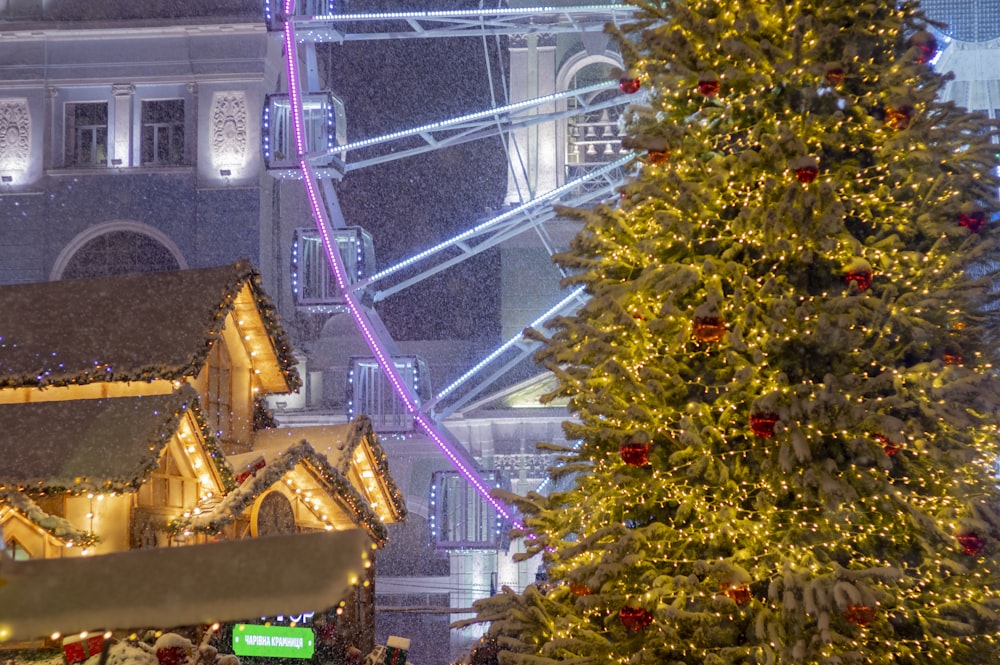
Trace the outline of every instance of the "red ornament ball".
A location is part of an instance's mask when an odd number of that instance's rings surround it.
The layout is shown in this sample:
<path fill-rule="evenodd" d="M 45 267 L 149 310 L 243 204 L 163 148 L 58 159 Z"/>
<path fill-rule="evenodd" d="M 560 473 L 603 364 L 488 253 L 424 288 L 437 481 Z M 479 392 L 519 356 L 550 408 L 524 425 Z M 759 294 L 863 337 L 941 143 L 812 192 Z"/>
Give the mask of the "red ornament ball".
<path fill-rule="evenodd" d="M 805 166 L 795 169 L 795 177 L 801 182 L 805 184 L 808 184 L 812 182 L 817 178 L 819 171 L 816 166 Z"/>
<path fill-rule="evenodd" d="M 975 556 L 981 553 L 986 548 L 986 542 L 976 531 L 967 531 L 958 534 L 956 537 L 964 553 L 971 556 Z"/>
<path fill-rule="evenodd" d="M 856 625 L 863 627 L 868 625 L 874 621 L 876 617 L 876 608 L 864 605 L 849 605 L 844 614 L 845 618 L 850 622 Z"/>
<path fill-rule="evenodd" d="M 855 283 L 860 291 L 864 291 L 871 287 L 873 277 L 871 271 L 866 269 L 861 269 L 857 270 L 853 270 L 846 273 L 845 280 L 848 284 Z"/>
<path fill-rule="evenodd" d="M 887 108 L 885 116 L 885 123 L 889 128 L 897 130 L 904 130 L 908 128 L 912 120 L 914 113 L 914 109 L 912 105 L 906 104 L 901 104 Z"/>
<path fill-rule="evenodd" d="M 961 353 L 954 351 L 945 351 L 942 355 L 942 359 L 945 365 L 952 366 L 961 366 L 965 359 Z"/>
<path fill-rule="evenodd" d="M 693 322 L 693 329 L 692 334 L 698 341 L 706 343 L 712 343 L 719 342 L 725 334 L 726 330 L 726 325 L 724 319 L 720 316 L 714 315 L 712 316 L 706 316 L 696 317 Z"/>
<path fill-rule="evenodd" d="M 775 426 L 779 420 L 778 414 L 771 412 L 761 412 L 750 415 L 750 424 L 751 430 L 755 436 L 766 439 L 772 438 L 775 433 Z"/>
<path fill-rule="evenodd" d="M 642 431 L 638 431 L 630 435 L 623 440 L 619 447 L 620 458 L 629 466 L 638 467 L 646 466 L 649 462 L 650 451 L 652 446 L 651 440 L 648 434 Z"/>
<path fill-rule="evenodd" d="M 628 72 L 619 79 L 619 89 L 626 94 L 634 94 L 641 88 L 641 78 L 633 72 Z"/>
<path fill-rule="evenodd" d="M 752 596 L 748 585 L 744 584 L 738 586 L 734 586 L 724 583 L 719 587 L 725 595 L 734 601 L 737 605 L 742 606 L 750 602 Z"/>
<path fill-rule="evenodd" d="M 586 584 L 578 583 L 570 583 L 569 586 L 570 592 L 574 595 L 579 597 L 583 596 L 587 596 L 591 594 L 591 590 Z"/>
<path fill-rule="evenodd" d="M 622 624 L 629 630 L 633 632 L 637 632 L 642 630 L 652 624 L 653 620 L 652 614 L 644 608 L 630 607 L 623 607 L 619 612 L 619 617 Z"/>
<path fill-rule="evenodd" d="M 825 83 L 830 87 L 836 87 L 843 83 L 845 79 L 845 71 L 840 63 L 831 63 L 827 65 L 824 75 Z"/>
<path fill-rule="evenodd" d="M 902 446 L 898 443 L 883 435 L 875 435 L 875 440 L 881 444 L 882 444 L 885 454 L 890 457 L 895 456 L 901 450 Z"/>
<path fill-rule="evenodd" d="M 958 224 L 963 227 L 967 228 L 971 233 L 977 233 L 984 227 L 986 220 L 986 213 L 977 205 L 972 203 L 968 203 L 962 205 L 959 211 L 958 218 Z"/>
<path fill-rule="evenodd" d="M 670 155 L 670 151 L 666 149 L 648 149 L 646 158 L 648 163 L 655 166 L 661 165 L 667 161 Z"/>
<path fill-rule="evenodd" d="M 702 75 L 699 80 L 697 87 L 699 92 L 706 97 L 714 97 L 719 93 L 721 86 L 718 76 L 715 74 L 710 72 Z"/>
<path fill-rule="evenodd" d="M 925 30 L 921 30 L 913 35 L 909 40 L 910 46 L 917 50 L 915 58 L 915 62 L 920 63 L 927 63 L 933 58 L 938 48 L 938 44 L 933 34 Z"/>

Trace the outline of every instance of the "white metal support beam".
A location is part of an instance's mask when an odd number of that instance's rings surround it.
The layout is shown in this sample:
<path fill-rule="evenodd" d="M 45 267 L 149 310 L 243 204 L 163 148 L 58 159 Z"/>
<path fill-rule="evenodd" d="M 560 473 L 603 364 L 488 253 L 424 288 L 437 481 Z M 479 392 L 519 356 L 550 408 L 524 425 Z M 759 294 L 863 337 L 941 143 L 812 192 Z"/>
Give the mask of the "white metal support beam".
<path fill-rule="evenodd" d="M 631 18 L 636 11 L 635 7 L 616 4 L 567 7 L 539 7 L 369 13 L 293 17 L 296 37 L 300 41 L 339 43 L 354 41 L 472 36 L 517 35 L 536 33 L 576 33 L 602 31 L 608 22 L 619 25 Z"/>
<path fill-rule="evenodd" d="M 443 148 L 489 137 L 502 135 L 517 129 L 554 121 L 627 104 L 636 98 L 620 95 L 594 102 L 589 99 L 599 93 L 617 88 L 617 81 L 608 81 L 495 108 L 384 135 L 339 145 L 326 152 L 311 156 L 311 161 L 327 164 L 332 156 L 332 168 L 341 174 Z M 563 109 L 554 112 L 538 113 L 539 108 L 555 104 Z M 353 152 L 362 154 L 359 158 L 349 160 L 348 155 Z"/>

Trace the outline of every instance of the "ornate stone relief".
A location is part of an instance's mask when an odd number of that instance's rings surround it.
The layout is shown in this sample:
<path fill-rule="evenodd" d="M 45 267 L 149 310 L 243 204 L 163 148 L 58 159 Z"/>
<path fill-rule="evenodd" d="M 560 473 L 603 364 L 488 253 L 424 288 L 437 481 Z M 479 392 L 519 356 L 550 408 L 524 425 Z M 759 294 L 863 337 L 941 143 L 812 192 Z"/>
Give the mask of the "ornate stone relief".
<path fill-rule="evenodd" d="M 0 170 L 13 171 L 23 171 L 28 168 L 30 156 L 31 138 L 31 122 L 27 99 L 0 99 Z"/>
<path fill-rule="evenodd" d="M 211 105 L 211 147 L 213 164 L 217 167 L 233 166 L 238 167 L 246 165 L 248 157 L 248 106 L 245 92 L 239 91 L 213 93 Z"/>

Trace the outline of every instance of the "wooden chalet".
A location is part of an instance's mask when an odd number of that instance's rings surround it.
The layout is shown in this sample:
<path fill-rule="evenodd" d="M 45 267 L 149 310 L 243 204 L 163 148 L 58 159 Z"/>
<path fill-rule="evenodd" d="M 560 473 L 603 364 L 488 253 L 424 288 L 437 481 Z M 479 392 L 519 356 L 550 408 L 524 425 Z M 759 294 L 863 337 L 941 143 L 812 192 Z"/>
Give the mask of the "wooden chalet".
<path fill-rule="evenodd" d="M 367 419 L 330 427 L 276 428 L 262 401 L 262 396 L 293 391 L 300 385 L 288 344 L 255 268 L 244 261 L 223 267 L 78 280 L 0 286 L 0 478 L 0 525 L 8 553 L 17 558 L 52 558 L 284 533 L 362 527 L 377 547 L 385 541 L 385 526 L 405 515 L 402 496 L 389 475 L 384 454 Z"/>

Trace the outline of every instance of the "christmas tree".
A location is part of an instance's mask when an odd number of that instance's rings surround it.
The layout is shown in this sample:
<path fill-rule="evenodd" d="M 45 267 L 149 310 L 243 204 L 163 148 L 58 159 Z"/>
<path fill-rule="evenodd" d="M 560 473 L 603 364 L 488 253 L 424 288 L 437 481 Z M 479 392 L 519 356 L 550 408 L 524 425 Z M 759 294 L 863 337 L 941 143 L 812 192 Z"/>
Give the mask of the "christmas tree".
<path fill-rule="evenodd" d="M 522 510 L 525 557 L 540 554 L 548 582 L 480 601 L 477 614 L 500 644 L 500 663 L 639 663 L 709 665 L 728 663 L 996 663 L 1000 625 L 1000 497 L 993 474 L 1000 394 L 992 363 L 996 192 L 995 126 L 988 119 L 937 99 L 946 77 L 933 71 L 934 28 L 916 5 L 884 0 L 665 0 L 638 4 L 637 20 L 617 33 L 626 63 L 623 91 L 639 90 L 622 119 L 639 168 L 613 205 L 569 213 L 585 222 L 570 251 L 556 258 L 592 296 L 578 314 L 550 322 L 539 358 L 559 379 L 554 397 L 569 397 L 575 420 L 565 428 L 578 447 L 562 451 L 550 474 L 569 486 L 548 496 L 509 497 Z"/>

